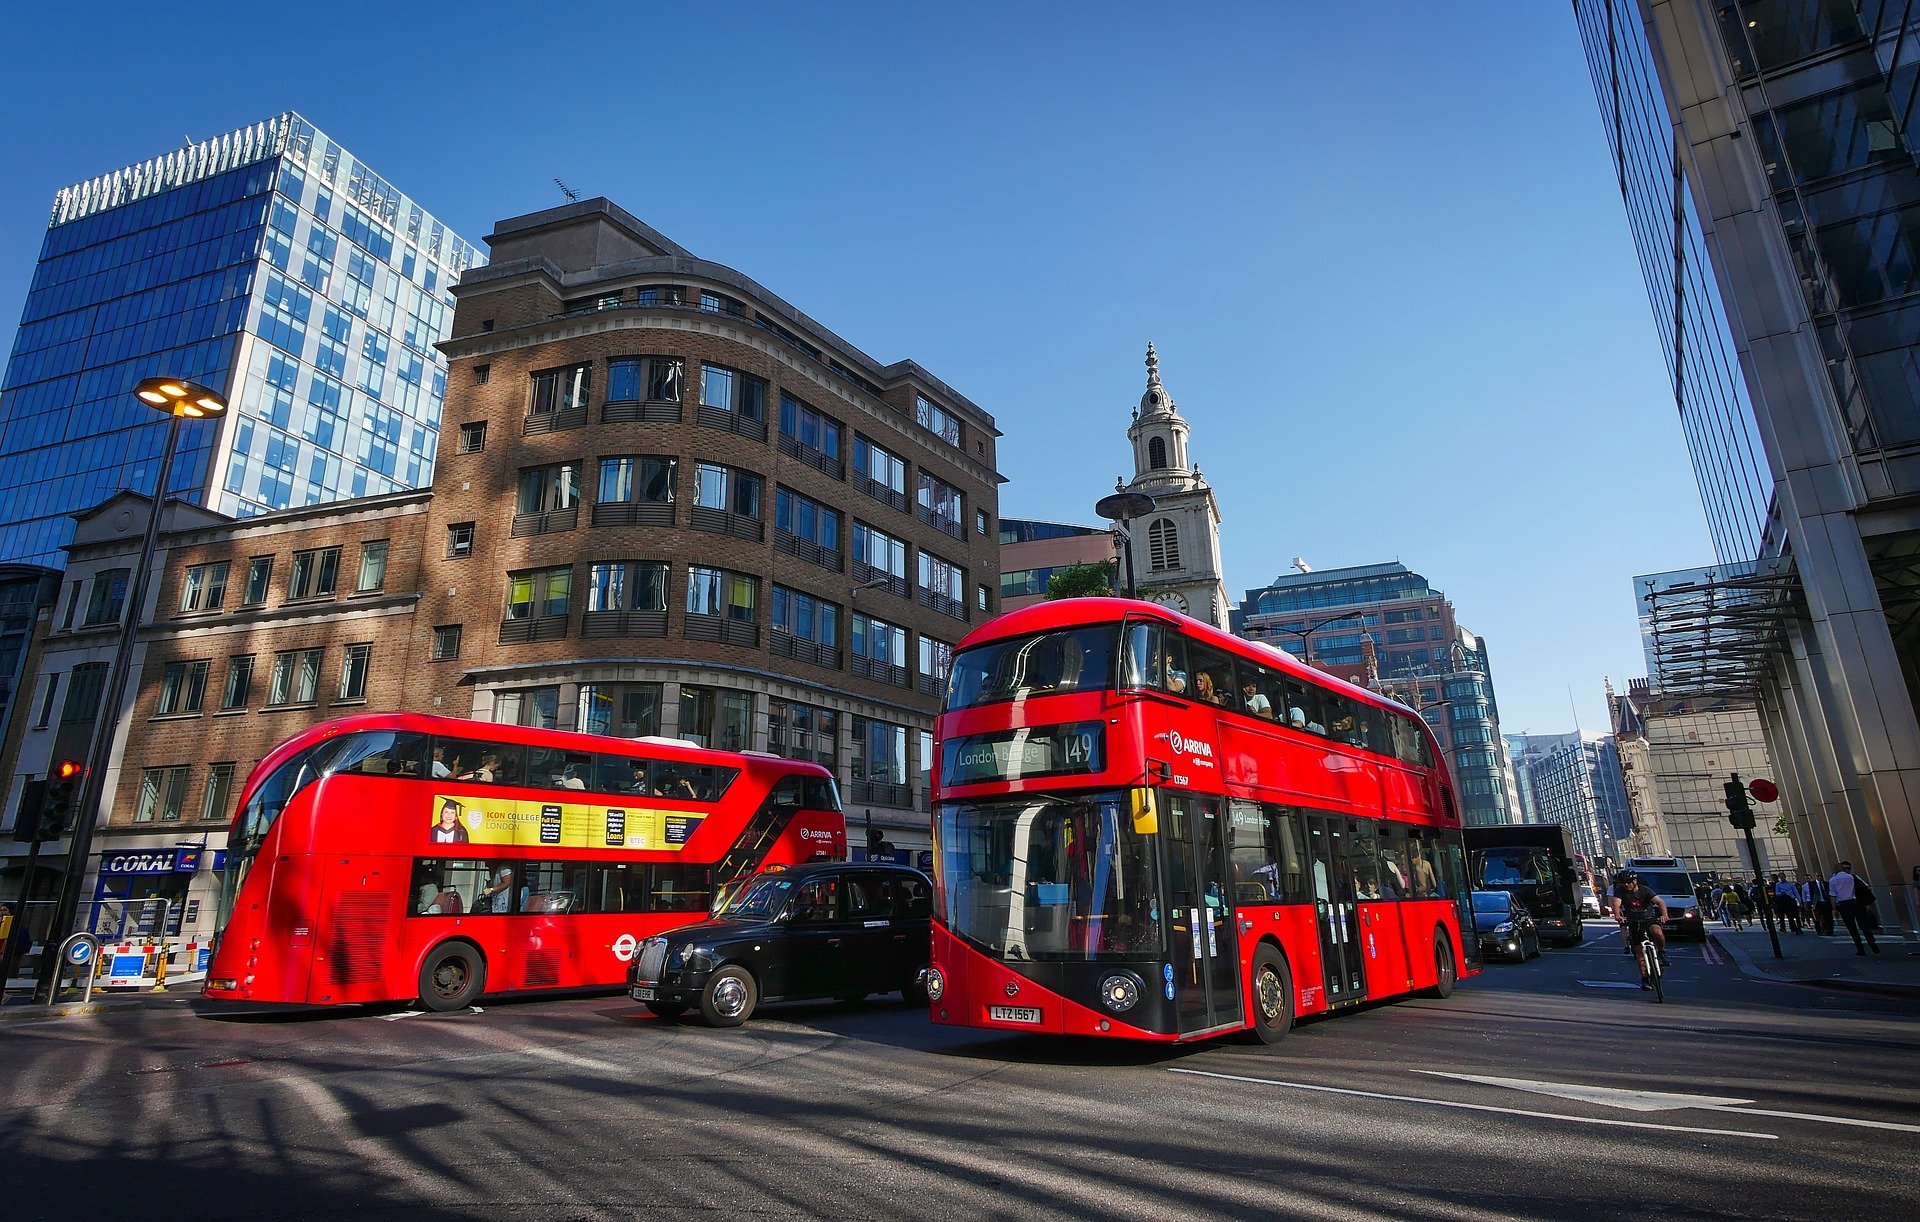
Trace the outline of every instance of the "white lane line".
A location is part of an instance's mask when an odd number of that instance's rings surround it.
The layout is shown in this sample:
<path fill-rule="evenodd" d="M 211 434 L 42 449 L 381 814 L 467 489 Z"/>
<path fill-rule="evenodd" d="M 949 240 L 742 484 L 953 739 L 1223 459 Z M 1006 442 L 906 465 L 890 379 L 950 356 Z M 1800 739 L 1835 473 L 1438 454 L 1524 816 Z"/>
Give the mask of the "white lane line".
<path fill-rule="evenodd" d="M 1769 1133 L 1660 1124 L 1507 1108 L 1459 1101 L 1390 1094 L 1173 1067 L 1169 1067 L 1169 1072 L 1316 1092 L 1477 1111 L 1503 1115 L 1563 1121 L 1608 1127 L 1624 1127 L 1670 1133 L 1686 1133 L 1770 1140 L 1778 1140 L 1778 1135 Z"/>
<path fill-rule="evenodd" d="M 1637 982 L 1613 981 L 1601 981 L 1581 979 L 1576 982 L 1586 987 L 1599 988 L 1626 989 L 1636 989 L 1640 987 Z"/>
<path fill-rule="evenodd" d="M 1729 1097 L 1690 1095 L 1568 1083 L 1558 1083 L 1441 1071 L 1417 1070 L 1421 1074 L 1577 1100 L 1644 1113 L 1677 1110 L 1705 1110 L 1744 1116 L 1765 1116 L 1899 1132 L 1920 1133 L 1920 1125 L 1752 1107 L 1754 1100 Z"/>

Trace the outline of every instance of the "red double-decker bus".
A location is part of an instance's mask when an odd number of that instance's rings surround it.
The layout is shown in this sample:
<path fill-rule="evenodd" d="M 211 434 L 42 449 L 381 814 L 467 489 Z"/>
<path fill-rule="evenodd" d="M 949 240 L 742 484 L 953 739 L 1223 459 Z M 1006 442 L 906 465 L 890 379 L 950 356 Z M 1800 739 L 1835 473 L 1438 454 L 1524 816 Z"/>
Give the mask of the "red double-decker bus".
<path fill-rule="evenodd" d="M 767 866 L 847 857 L 844 818 L 831 774 L 818 765 L 765 755 L 708 750 L 668 739 L 623 739 L 398 713 L 349 716 L 314 726 L 281 744 L 254 769 L 241 793 L 224 867 L 218 938 L 204 991 L 208 998 L 310 1004 L 419 999 L 432 1010 L 460 1009 L 485 992 L 621 985 L 640 940 L 704 918 L 720 887 Z"/>
<path fill-rule="evenodd" d="M 1296 1017 L 1422 990 L 1442 996 L 1479 967 L 1461 834 L 1450 782 L 1429 729 L 1411 709 L 1144 601 L 1099 598 L 1054 601 L 1006 614 L 968 635 L 954 654 L 946 707 L 938 722 L 932 1013 L 937 1022 L 986 1028 L 1181 1041 L 1250 1029 L 1270 1043 L 1285 1035 Z"/>

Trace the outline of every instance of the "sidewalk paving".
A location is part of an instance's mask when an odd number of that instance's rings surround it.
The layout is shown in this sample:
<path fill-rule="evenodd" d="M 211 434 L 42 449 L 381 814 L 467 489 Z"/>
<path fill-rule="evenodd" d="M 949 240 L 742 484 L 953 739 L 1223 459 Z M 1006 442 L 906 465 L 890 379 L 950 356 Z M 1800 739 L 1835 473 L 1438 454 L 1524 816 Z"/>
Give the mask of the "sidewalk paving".
<path fill-rule="evenodd" d="M 1818 983 L 1822 986 L 1920 999 L 1920 942 L 1906 941 L 1898 931 L 1882 931 L 1878 936 L 1881 954 L 1858 955 L 1843 927 L 1833 936 L 1819 936 L 1810 931 L 1797 935 L 1783 928 L 1779 936 L 1784 957 L 1776 960 L 1765 928 L 1752 921 L 1743 932 L 1715 925 L 1708 930 L 1715 941 L 1746 974 L 1759 978 L 1792 983 Z"/>
<path fill-rule="evenodd" d="M 201 995 L 198 987 L 171 989 L 165 993 L 155 993 L 150 990 L 135 992 L 109 992 L 96 988 L 90 1000 L 82 1004 L 75 994 L 51 1007 L 30 1001 L 31 982 L 22 981 L 20 988 L 8 990 L 0 1007 L 0 1024 L 97 1015 L 115 1011 L 172 1007 L 181 1008 Z"/>

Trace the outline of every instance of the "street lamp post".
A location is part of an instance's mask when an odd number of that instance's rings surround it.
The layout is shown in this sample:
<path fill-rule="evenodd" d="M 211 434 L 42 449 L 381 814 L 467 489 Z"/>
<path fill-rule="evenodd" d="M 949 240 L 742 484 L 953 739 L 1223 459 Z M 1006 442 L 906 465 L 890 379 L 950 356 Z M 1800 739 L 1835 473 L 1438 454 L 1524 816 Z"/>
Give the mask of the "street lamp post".
<path fill-rule="evenodd" d="M 1126 597 L 1131 598 L 1137 597 L 1131 541 L 1130 522 L 1152 511 L 1155 505 L 1154 498 L 1146 493 L 1123 491 L 1116 485 L 1116 491 L 1096 502 L 1095 513 L 1116 523 L 1116 530 L 1122 542 L 1124 555 Z"/>
<path fill-rule="evenodd" d="M 104 786 L 105 774 L 121 703 L 125 697 L 134 642 L 145 599 L 169 477 L 183 420 L 220 418 L 229 410 L 225 398 L 210 388 L 185 379 L 156 377 L 140 381 L 133 394 L 145 405 L 168 415 L 168 424 L 145 533 L 123 605 L 121 627 L 103 695 L 90 736 L 58 902 L 47 937 L 50 946 L 73 930 Z M 43 952 L 36 993 L 50 1000 L 60 971 L 57 956 Z"/>

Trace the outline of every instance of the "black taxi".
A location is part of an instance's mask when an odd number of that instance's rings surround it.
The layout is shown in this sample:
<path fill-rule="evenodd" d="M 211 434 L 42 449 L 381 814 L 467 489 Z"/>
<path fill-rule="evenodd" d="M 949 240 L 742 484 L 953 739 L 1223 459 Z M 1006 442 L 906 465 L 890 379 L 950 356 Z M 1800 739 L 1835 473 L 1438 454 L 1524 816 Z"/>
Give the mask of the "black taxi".
<path fill-rule="evenodd" d="M 747 1021 L 762 1001 L 834 998 L 852 1002 L 876 993 L 901 992 L 909 1003 L 925 1004 L 930 950 L 931 882 L 921 871 L 901 865 L 844 862 L 811 864 L 761 873 L 733 889 L 711 919 L 642 942 L 630 972 L 630 995 L 661 1017 L 676 1017 L 697 1006 L 707 1024 L 729 1028 Z"/>

